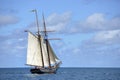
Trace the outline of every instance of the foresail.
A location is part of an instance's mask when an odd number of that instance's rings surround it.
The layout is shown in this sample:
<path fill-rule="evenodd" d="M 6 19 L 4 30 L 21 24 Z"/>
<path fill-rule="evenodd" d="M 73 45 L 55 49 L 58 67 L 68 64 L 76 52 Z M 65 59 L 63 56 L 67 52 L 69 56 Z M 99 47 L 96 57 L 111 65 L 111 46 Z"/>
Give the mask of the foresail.
<path fill-rule="evenodd" d="M 49 52 L 50 56 L 50 60 L 51 64 L 55 64 L 58 60 L 59 61 L 58 57 L 56 56 L 49 42 L 48 43 Z"/>
<path fill-rule="evenodd" d="M 47 46 L 46 42 L 42 36 L 41 37 L 41 42 L 43 54 L 44 66 L 47 67 L 49 66 L 48 55 Z M 50 45 L 49 40 L 48 43 L 48 47 L 50 60 L 50 64 L 55 64 L 58 60 L 59 62 L 59 60 L 55 54 L 54 55 L 54 51 L 53 51 L 51 46 Z"/>
<path fill-rule="evenodd" d="M 34 35 L 32 33 L 28 32 L 28 43 L 27 56 L 27 64 L 30 65 L 39 66 L 43 66 L 42 63 L 41 55 L 40 50 L 40 46 L 38 38 Z"/>

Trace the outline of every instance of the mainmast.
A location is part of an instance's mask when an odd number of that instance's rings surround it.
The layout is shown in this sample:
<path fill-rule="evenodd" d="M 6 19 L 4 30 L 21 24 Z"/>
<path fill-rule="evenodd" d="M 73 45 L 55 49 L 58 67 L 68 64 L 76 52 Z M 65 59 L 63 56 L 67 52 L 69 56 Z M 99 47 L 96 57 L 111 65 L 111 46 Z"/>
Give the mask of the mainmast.
<path fill-rule="evenodd" d="M 32 10 L 32 12 L 35 12 L 36 20 L 37 27 L 38 31 L 38 39 L 40 44 L 40 48 L 41 54 L 42 64 L 43 66 L 41 67 L 44 67 L 43 54 L 41 42 L 41 37 L 40 32 L 38 19 L 37 10 L 35 9 L 36 10 Z"/>
<path fill-rule="evenodd" d="M 44 34 L 45 37 L 46 45 L 48 56 L 48 58 L 49 68 L 51 68 L 50 57 L 49 49 L 48 44 L 48 37 L 46 27 L 44 16 L 44 14 L 42 14 L 43 18 L 44 31 L 45 36 Z"/>

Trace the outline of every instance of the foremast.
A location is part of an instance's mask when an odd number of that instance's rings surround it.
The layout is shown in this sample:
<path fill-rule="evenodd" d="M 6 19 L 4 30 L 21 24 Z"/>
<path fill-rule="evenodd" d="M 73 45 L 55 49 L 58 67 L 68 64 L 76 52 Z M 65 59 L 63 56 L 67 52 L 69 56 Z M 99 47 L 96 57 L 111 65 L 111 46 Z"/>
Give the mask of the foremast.
<path fill-rule="evenodd" d="M 37 36 L 38 34 L 38 38 L 40 46 L 41 56 L 42 62 L 42 66 L 44 69 L 44 65 L 43 54 L 41 42 L 41 38 L 39 25 L 38 16 L 36 8 L 35 10 L 32 10 L 32 12 L 35 12 L 36 19 L 36 23 L 38 31 L 37 34 L 38 32 Z"/>

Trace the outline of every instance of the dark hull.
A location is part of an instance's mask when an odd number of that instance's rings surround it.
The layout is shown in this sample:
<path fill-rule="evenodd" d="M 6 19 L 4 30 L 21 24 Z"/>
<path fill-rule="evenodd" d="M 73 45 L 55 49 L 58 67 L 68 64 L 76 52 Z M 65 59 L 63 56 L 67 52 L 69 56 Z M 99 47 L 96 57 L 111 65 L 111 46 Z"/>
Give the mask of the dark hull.
<path fill-rule="evenodd" d="M 59 65 L 62 63 L 59 63 L 55 66 L 57 67 L 45 68 L 35 68 L 30 70 L 31 73 L 34 74 L 42 74 L 46 73 L 51 74 L 51 73 L 55 74 L 59 67 Z"/>
<path fill-rule="evenodd" d="M 54 73 L 55 74 L 57 70 L 58 69 L 32 69 L 29 71 L 33 74 L 43 74 L 48 73 L 49 74 Z"/>
<path fill-rule="evenodd" d="M 29 71 L 33 74 L 44 74 L 44 72 L 43 72 L 39 69 L 32 69 Z"/>

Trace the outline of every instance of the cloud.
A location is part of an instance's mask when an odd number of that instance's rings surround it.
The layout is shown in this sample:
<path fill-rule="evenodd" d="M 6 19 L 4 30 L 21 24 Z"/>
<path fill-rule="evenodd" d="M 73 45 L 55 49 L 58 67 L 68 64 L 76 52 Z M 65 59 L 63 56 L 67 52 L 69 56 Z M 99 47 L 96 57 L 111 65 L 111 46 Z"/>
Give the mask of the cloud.
<path fill-rule="evenodd" d="M 72 18 L 71 12 L 66 12 L 62 14 L 60 14 L 54 13 L 49 16 L 46 19 L 45 17 L 46 25 L 46 26 L 48 30 L 56 30 L 57 32 L 66 33 L 88 33 L 95 32 L 104 31 L 115 30 L 120 29 L 120 17 L 118 16 L 108 19 L 107 16 L 107 15 L 100 13 L 95 13 L 90 15 L 83 21 L 73 21 Z M 33 23 L 32 23 L 29 25 L 28 26 L 30 30 L 36 31 L 37 28 L 35 28 L 36 25 L 34 21 Z M 40 26 L 43 30 L 43 21 L 38 22 L 40 23 Z"/>
<path fill-rule="evenodd" d="M 103 44 L 105 45 L 110 44 L 108 45 L 119 44 L 120 43 L 119 38 L 120 40 L 120 30 L 113 30 L 109 31 L 102 31 L 95 34 L 92 38 L 88 40 L 89 41 L 93 44 Z M 90 42 L 88 42 L 88 43 L 89 43 Z"/>
<path fill-rule="evenodd" d="M 60 14 L 54 13 L 47 18 L 46 20 L 47 26 L 48 24 L 48 29 L 55 30 L 59 32 L 64 32 L 66 28 L 66 27 L 71 19 L 71 12 L 66 12 L 62 14 Z"/>
<path fill-rule="evenodd" d="M 100 31 L 113 30 L 120 29 L 120 17 L 115 17 L 111 19 L 107 19 L 107 16 L 105 14 L 99 13 L 95 13 L 91 15 L 87 17 L 88 18 L 84 21 L 78 22 L 76 23 L 72 26 L 71 27 L 69 31 L 71 32 L 69 33 L 81 33 L 96 32 Z"/>
<path fill-rule="evenodd" d="M 119 38 L 120 40 L 120 30 L 112 30 L 110 31 L 103 31 L 98 33 L 94 36 L 92 40 L 97 43 L 101 43 L 99 44 L 103 43 L 106 44 L 104 43 L 109 44 L 113 44 L 118 43 L 116 44 L 120 43 Z"/>
<path fill-rule="evenodd" d="M 119 54 L 120 52 L 120 44 L 119 46 L 120 42 L 119 39 L 120 41 L 120 30 L 112 30 L 110 31 L 102 31 L 95 34 L 94 36 L 87 40 L 83 41 L 82 45 L 80 47 L 84 54 L 85 53 L 96 53 L 94 54 L 98 53 L 111 54 L 115 53 L 113 54 Z"/>
<path fill-rule="evenodd" d="M 19 30 L 15 30 L 14 32 L 8 35 L 0 35 L 0 45 L 3 47 L 0 48 L 1 54 L 5 54 L 4 55 L 8 54 L 12 54 L 17 55 L 21 52 L 23 53 L 22 50 L 23 52 L 26 48 L 27 44 L 27 38 L 26 40 L 27 36 L 26 38 L 24 37 L 28 34 L 24 33 L 22 32 L 24 31 Z M 18 54 L 16 54 L 17 52 Z"/>
<path fill-rule="evenodd" d="M 46 18 L 45 17 L 46 26 L 48 30 L 56 30 L 58 32 L 63 32 L 66 28 L 66 27 L 71 19 L 71 12 L 66 12 L 62 14 L 60 14 L 54 13 L 49 16 Z M 36 31 L 37 28 L 35 28 L 36 24 L 35 22 L 32 23 L 28 25 L 29 30 L 34 31 L 32 32 Z M 43 29 L 43 21 L 42 20 L 38 23 L 40 23 L 40 28 Z"/>
<path fill-rule="evenodd" d="M 107 16 L 107 15 L 100 13 L 95 13 L 90 15 L 83 21 L 73 21 L 72 19 L 71 12 L 66 12 L 62 14 L 60 14 L 54 13 L 49 16 L 45 19 L 46 21 L 46 25 L 48 30 L 56 30 L 57 32 L 68 33 L 89 33 L 93 32 L 104 31 L 115 30 L 120 29 L 120 17 L 118 16 L 108 19 Z M 33 23 L 29 25 L 29 27 L 30 25 L 32 30 L 37 28 L 33 28 L 33 26 L 36 24 L 34 23 Z M 42 21 L 40 22 L 41 26 L 43 26 L 42 23 Z"/>
<path fill-rule="evenodd" d="M 19 20 L 18 17 L 11 15 L 0 15 L 0 27 L 12 24 L 16 24 Z"/>

